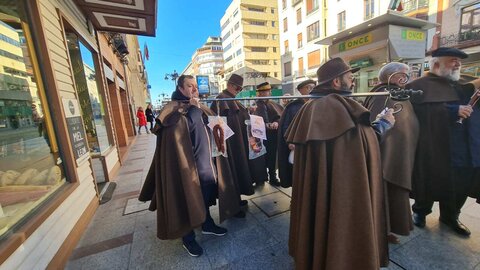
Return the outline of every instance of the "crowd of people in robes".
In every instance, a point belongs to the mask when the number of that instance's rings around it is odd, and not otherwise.
[[[297,86],[298,93],[306,98],[289,98],[287,103],[270,100],[272,86],[266,81],[256,87],[258,99],[252,111],[234,98],[243,90],[243,78],[235,73],[230,76],[226,87],[208,107],[199,100],[195,77],[187,75],[180,76],[172,98],[156,118],[157,145],[152,163],[139,197],[140,201],[151,201],[150,210],[157,211],[157,236],[161,239],[182,239],[183,246],[191,256],[202,256],[203,249],[195,238],[194,228],[201,227],[202,234],[226,235],[227,229],[217,225],[210,214],[209,207],[218,203],[221,222],[231,218],[244,218],[248,202],[240,196],[254,194],[256,187],[268,183],[275,186],[292,187],[289,241],[289,251],[297,269],[375,269],[389,265],[388,243],[399,243],[398,235],[408,235],[415,226],[423,228],[436,200],[440,205],[440,222],[459,235],[467,238],[471,232],[458,218],[468,196],[475,198],[480,204],[480,140],[475,136],[480,128],[480,114],[471,99],[480,97],[475,90],[480,87],[480,79],[460,76],[461,60],[469,56],[458,49],[441,47],[432,52],[429,71],[422,77],[408,82],[409,66],[398,62],[386,63],[378,73],[379,82],[370,92],[386,94],[368,96],[362,104],[350,97],[355,85],[355,74],[360,68],[351,68],[340,58],[333,58],[319,67],[316,80],[306,80]],[[389,97],[389,91],[402,89],[422,90],[423,94],[400,100]],[[265,137],[256,137],[253,121],[259,118],[264,126]],[[410,208],[410,198],[415,200]]]

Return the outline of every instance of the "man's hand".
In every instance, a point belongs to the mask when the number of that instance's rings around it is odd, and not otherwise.
[[[377,119],[379,118],[383,119],[387,121],[393,126],[394,126],[395,122],[395,118],[393,114],[394,109],[389,109],[383,114],[381,114],[377,115]]]
[[[472,112],[473,112],[473,108],[469,105],[460,105],[458,111],[458,116],[464,119],[469,118]]]
[[[199,100],[199,98],[194,97],[190,99],[190,104],[197,107],[200,107]]]
[[[278,128],[278,122],[275,122],[271,123],[271,127],[270,125],[271,129],[277,130]]]
[[[294,150],[295,149],[295,145],[293,144],[288,144],[289,151],[290,150]]]

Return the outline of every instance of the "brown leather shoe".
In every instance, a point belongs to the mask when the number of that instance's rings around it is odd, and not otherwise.
[[[462,223],[457,219],[454,220],[444,219],[441,217],[440,217],[439,221],[446,225],[455,232],[460,235],[468,237],[471,233],[469,229]]]

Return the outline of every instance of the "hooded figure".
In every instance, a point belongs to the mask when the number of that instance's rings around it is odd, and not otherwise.
[[[353,84],[353,73],[359,69],[352,69],[339,58],[334,58],[320,67],[317,72],[319,84],[310,94],[324,97],[310,100],[302,107],[286,132],[286,141],[295,145],[294,156],[289,251],[294,260],[296,269],[376,269],[388,264],[388,251],[382,175],[381,170],[379,145],[376,130],[382,134],[391,126],[390,121],[394,122],[391,111],[376,122],[377,130],[371,127],[369,111],[352,99],[342,97],[342,94],[349,94]]]

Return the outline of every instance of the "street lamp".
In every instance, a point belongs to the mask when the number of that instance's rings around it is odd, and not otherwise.
[[[167,73],[165,74],[165,78],[163,79],[168,80],[173,80],[175,83],[175,88],[177,84],[177,81],[176,81],[179,76],[177,72],[176,71],[175,69],[173,72],[174,73]]]

